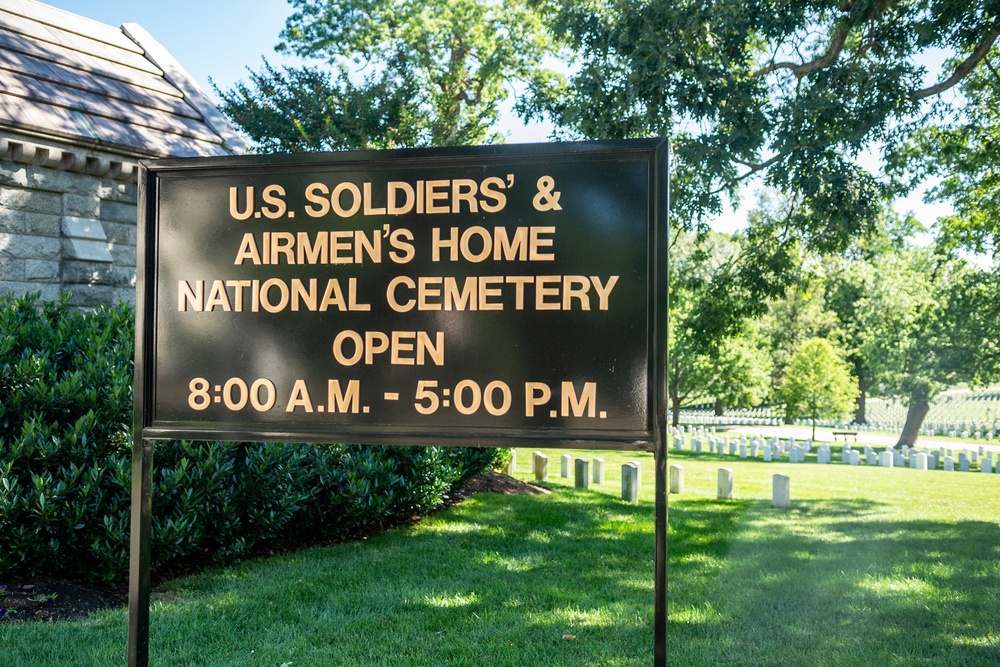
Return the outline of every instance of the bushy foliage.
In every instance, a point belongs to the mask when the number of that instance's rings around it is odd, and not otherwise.
[[[0,576],[20,572],[70,575],[111,581],[122,578],[127,570],[130,508],[134,313],[127,304],[84,313],[70,310],[65,302],[43,303],[37,297],[0,297],[0,504]],[[280,542],[304,533],[326,534],[428,511],[437,505],[458,485],[492,465],[499,450],[180,441],[154,443],[153,546],[154,568],[182,558],[209,556],[221,562],[240,557],[253,547]]]

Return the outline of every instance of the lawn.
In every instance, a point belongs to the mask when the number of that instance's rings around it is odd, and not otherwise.
[[[653,565],[652,458],[648,455],[619,452],[585,453],[607,460],[607,483],[587,490],[573,490],[571,479],[559,479],[559,451],[548,450],[551,495],[513,497],[483,494],[414,525],[359,542],[246,563],[170,583],[154,592],[151,627],[151,664],[268,666],[357,665],[652,665]],[[758,462],[672,451],[669,462],[685,466],[685,494],[670,496],[669,662],[670,666],[1000,665],[1000,475]],[[123,665],[126,612],[118,610],[59,624],[0,624],[5,666]],[[619,500],[620,464],[633,458],[643,463],[642,503],[636,508]],[[770,508],[771,475],[777,471],[791,475],[792,510]],[[723,464],[734,469],[736,501],[715,501],[716,470]],[[530,480],[530,450],[519,451],[518,477]]]

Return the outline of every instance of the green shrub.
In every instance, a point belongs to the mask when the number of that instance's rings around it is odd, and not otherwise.
[[[127,573],[129,544],[134,313],[127,304],[86,313],[69,310],[66,302],[42,303],[37,296],[19,297],[0,297],[0,499],[0,576],[21,572],[119,580]],[[152,543],[154,568],[185,557],[210,557],[223,562],[238,558],[254,547],[291,540],[302,534],[329,533],[425,512],[442,502],[453,488],[492,466],[500,450],[485,449],[202,442],[155,442]]]

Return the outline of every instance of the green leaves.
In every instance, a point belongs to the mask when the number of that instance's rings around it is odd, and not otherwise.
[[[69,311],[64,303],[41,303],[37,297],[1,296],[0,327],[13,333],[0,346],[0,575],[17,572],[121,580],[127,568],[130,517],[133,313],[127,305],[85,313]],[[304,533],[331,533],[352,527],[379,524],[395,516],[410,516],[433,509],[465,477],[491,467],[498,450],[438,449],[180,441],[155,444],[152,547],[155,568],[177,559],[210,554],[221,562],[238,558],[259,545],[272,545]]]
[[[778,400],[785,404],[785,415],[788,420],[807,418],[815,420],[842,417],[851,411],[858,393],[857,382],[851,377],[848,365],[827,339],[814,338],[804,342],[793,355],[785,371],[785,377],[777,393]]]
[[[556,77],[541,61],[553,48],[536,12],[524,1],[498,3],[481,0],[410,0],[389,3],[366,0],[293,0],[295,11],[287,20],[278,51],[286,50],[317,64],[278,72],[265,62],[262,71],[251,73],[251,82],[222,93],[223,109],[264,151],[469,145],[503,141],[493,128],[513,87],[524,84],[538,87],[552,84]]]

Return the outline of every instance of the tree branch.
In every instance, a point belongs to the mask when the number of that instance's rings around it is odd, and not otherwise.
[[[756,173],[765,169],[782,160],[789,155],[788,151],[776,154],[776,155],[762,163],[752,163],[743,161],[735,158],[731,158],[733,162],[748,167],[748,171],[729,180],[718,188],[714,190],[709,194],[718,194],[741,182]]]
[[[846,28],[840,27],[833,34],[827,51],[821,56],[805,63],[797,63],[786,61],[772,63],[754,73],[751,78],[763,76],[779,69],[788,69],[799,79],[801,79],[814,71],[828,67],[837,60],[846,42],[847,32]]]
[[[972,54],[957,66],[955,70],[949,78],[935,85],[915,92],[913,96],[914,101],[937,95],[954,86],[967,76],[972,69],[987,55],[1000,34],[1000,27],[995,26],[976,47]]]

